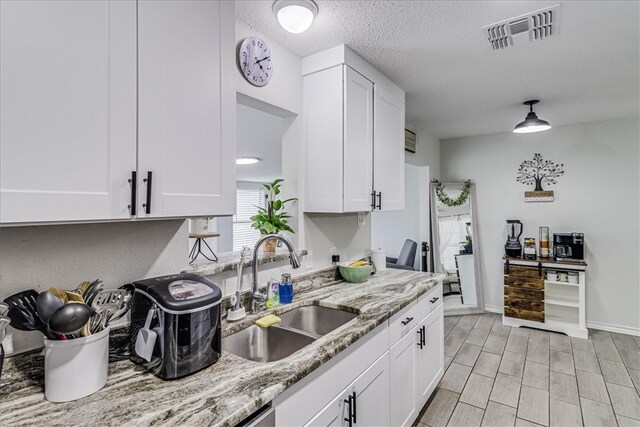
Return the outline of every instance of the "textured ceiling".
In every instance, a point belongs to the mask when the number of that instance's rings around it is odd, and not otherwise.
[[[508,131],[527,114],[522,102],[533,97],[542,100],[536,109],[539,117],[558,125],[638,116],[640,99],[640,10],[638,1],[562,1],[560,32],[558,37],[501,51],[491,51],[479,30],[482,26],[553,5],[559,2],[532,1],[317,1],[320,11],[308,32],[296,35],[284,32],[271,10],[272,1],[236,1],[236,19],[272,38],[299,56],[306,56],[342,43],[346,44],[404,89],[407,94],[407,118],[441,139]],[[274,62],[277,71],[277,57]]]

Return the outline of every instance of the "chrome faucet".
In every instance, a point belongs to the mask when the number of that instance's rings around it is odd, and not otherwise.
[[[279,240],[285,244],[289,252],[290,262],[292,268],[296,269],[300,267],[300,263],[293,246],[289,240],[279,235],[273,234],[266,235],[259,239],[255,245],[253,252],[252,267],[252,277],[253,275],[251,292],[252,296],[252,312],[255,313],[259,310],[261,303],[266,301],[267,296],[258,290],[257,276],[258,252],[260,247],[266,240],[271,239]]]

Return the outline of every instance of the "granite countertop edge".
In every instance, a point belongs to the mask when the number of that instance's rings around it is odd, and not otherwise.
[[[78,420],[109,425],[197,425],[233,426],[242,421],[371,331],[442,281],[443,275],[401,270],[386,270],[377,274],[363,284],[350,284],[337,280],[325,272],[321,280],[312,276],[297,284],[298,298],[293,303],[252,315],[237,323],[223,322],[223,337],[251,325],[259,318],[270,313],[278,314],[301,306],[318,305],[359,313],[358,317],[282,360],[268,363],[253,362],[225,352],[216,364],[200,372],[179,380],[162,381],[127,361],[111,363],[108,383],[103,390],[78,401],[61,404],[52,404],[44,400],[42,390],[32,385],[30,390],[0,391],[0,425],[12,419],[15,425],[30,425],[38,421],[55,424],[77,425]],[[53,420],[53,413],[59,417]],[[77,420],[70,424],[69,419]]]

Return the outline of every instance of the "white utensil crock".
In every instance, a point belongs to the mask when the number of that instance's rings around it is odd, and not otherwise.
[[[75,400],[92,394],[101,389],[106,383],[108,374],[109,344],[109,326],[106,329],[96,334],[87,337],[64,340],[54,340],[44,339],[45,351],[44,359],[45,365],[45,398],[52,402],[63,402]]]
[[[375,266],[377,271],[382,271],[386,270],[386,251],[381,249],[376,249],[378,250],[372,250],[371,253],[371,257],[372,261]]]

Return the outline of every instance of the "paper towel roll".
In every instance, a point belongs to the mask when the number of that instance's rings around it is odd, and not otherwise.
[[[386,251],[380,248],[371,251],[371,258],[373,263],[378,271],[381,271],[386,270]]]

